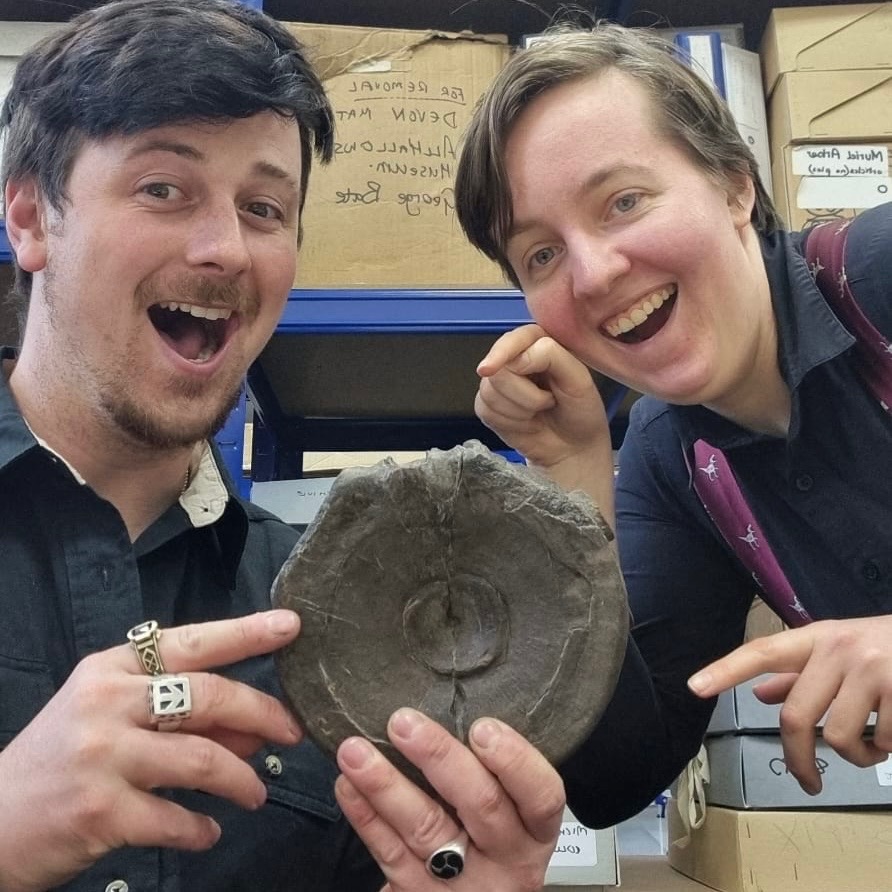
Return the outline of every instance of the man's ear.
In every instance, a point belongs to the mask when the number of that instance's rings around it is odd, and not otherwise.
[[[44,211],[44,203],[36,182],[32,176],[19,181],[9,181],[5,188],[6,231],[18,265],[27,272],[38,272],[44,268],[46,260],[46,217]]]
[[[733,222],[736,228],[740,229],[750,224],[756,197],[756,192],[754,182],[750,176],[735,176],[728,184],[727,190],[728,202]]]

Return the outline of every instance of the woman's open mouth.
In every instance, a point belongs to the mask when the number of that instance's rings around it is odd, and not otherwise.
[[[624,311],[603,324],[602,330],[611,337],[628,344],[640,343],[654,336],[666,323],[672,311],[677,295],[677,285],[672,285],[654,292],[629,309]]]

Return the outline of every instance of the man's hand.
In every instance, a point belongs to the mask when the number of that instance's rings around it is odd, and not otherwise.
[[[444,888],[444,881],[431,876],[425,860],[441,846],[459,838],[467,843],[463,873],[447,882],[457,892],[531,892],[540,888],[559,833],[565,798],[561,778],[538,750],[504,723],[488,718],[479,719],[470,730],[470,746],[466,746],[433,721],[412,709],[400,709],[391,718],[387,733],[396,747],[422,770],[435,789],[455,810],[451,814],[398,772],[366,739],[350,738],[339,749],[338,762],[343,772],[335,788],[343,811],[382,868],[388,881],[384,892],[433,892]]]
[[[109,851],[124,846],[159,846],[195,850],[209,849],[220,837],[220,827],[210,817],[189,811],[153,792],[157,788],[197,788],[228,799],[247,809],[258,809],[265,801],[266,788],[244,759],[266,742],[297,744],[302,734],[281,702],[248,686],[204,671],[272,651],[293,640],[299,629],[298,617],[292,611],[276,610],[230,620],[165,629],[158,645],[167,671],[189,678],[193,710],[176,733],[161,733],[152,725],[148,704],[149,680],[129,643],[84,658],[50,702],[0,755],[0,808],[4,816],[0,833],[0,887],[7,892],[26,892],[53,887],[78,874]]]

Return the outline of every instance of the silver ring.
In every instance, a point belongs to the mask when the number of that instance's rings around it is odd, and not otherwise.
[[[429,856],[426,862],[427,869],[432,876],[441,879],[450,879],[457,878],[463,872],[468,842],[467,833],[464,834],[440,847]]]
[[[127,638],[135,651],[142,667],[147,674],[154,676],[165,674],[165,669],[158,647],[158,642],[162,633],[156,621],[150,620],[135,626],[127,632]]]
[[[177,731],[183,720],[191,717],[191,691],[188,677],[180,675],[158,675],[149,680],[149,706],[150,720],[159,731]]]

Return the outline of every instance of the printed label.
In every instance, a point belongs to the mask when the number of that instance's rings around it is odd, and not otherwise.
[[[564,822],[561,826],[559,838],[553,855],[549,863],[549,867],[558,867],[565,868],[569,867],[580,868],[595,867],[598,863],[595,831],[577,822]]]

